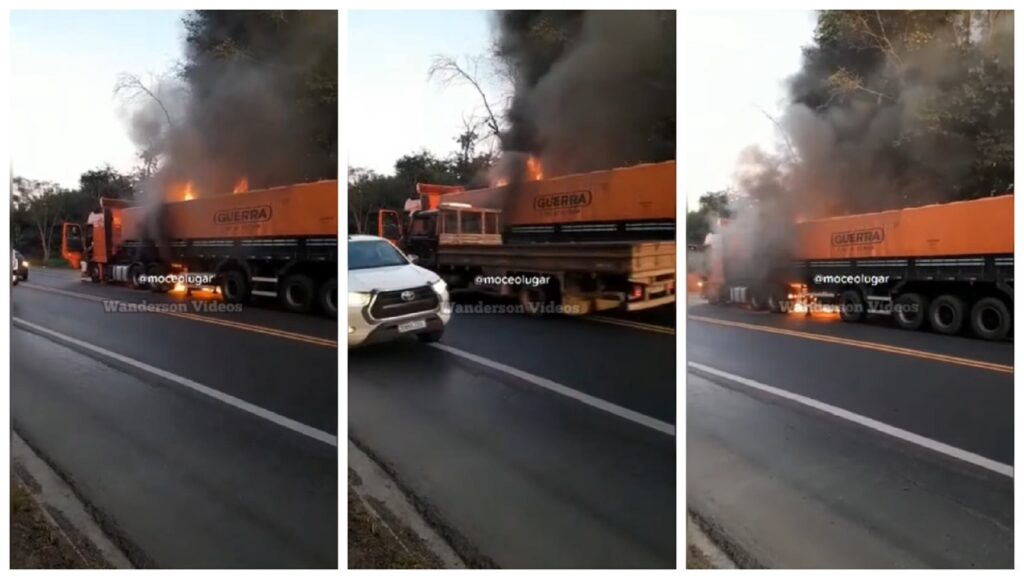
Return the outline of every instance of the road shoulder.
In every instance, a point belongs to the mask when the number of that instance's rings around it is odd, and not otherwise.
[[[429,568],[462,569],[467,565],[443,538],[420,514],[391,477],[365,453],[349,440],[348,447],[349,466],[348,497],[349,535],[348,540],[348,568],[389,568]]]
[[[12,430],[11,451],[12,468],[11,485],[11,568],[104,568],[131,569],[133,565],[121,550],[102,530],[85,505],[74,493],[70,486]]]

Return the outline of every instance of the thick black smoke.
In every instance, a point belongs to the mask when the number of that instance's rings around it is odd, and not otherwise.
[[[516,90],[507,116],[511,128],[502,136],[502,148],[509,153],[499,164],[499,173],[517,178],[529,154],[541,158],[545,177],[675,158],[675,12],[667,11],[505,11],[498,15],[498,36],[495,48],[496,56],[508,65]]]
[[[786,141],[773,153],[746,154],[740,164],[739,190],[761,201],[780,202],[795,217],[813,217],[881,210],[1002,194],[1013,187],[1013,14],[865,11],[822,13],[815,45],[805,49],[802,68],[788,83],[790,105],[777,121]],[[760,175],[763,179],[751,183],[750,174]]]
[[[229,194],[241,178],[246,178],[251,189],[337,177],[337,13],[333,11],[195,11],[184,18],[186,57],[175,80],[164,83],[157,95],[162,102],[149,99],[133,113],[130,134],[139,147],[160,159],[156,174],[149,185],[149,196],[159,198],[179,183],[193,182],[196,195]]]
[[[801,70],[788,81],[788,106],[776,121],[780,134],[780,146],[770,151],[752,147],[741,154],[735,174],[734,218],[726,232],[735,244],[747,247],[745,263],[731,263],[734,272],[757,280],[790,258],[793,221],[906,207],[1002,194],[1013,190],[1013,13],[980,11],[864,12],[835,11],[819,13],[814,44],[805,48]]]

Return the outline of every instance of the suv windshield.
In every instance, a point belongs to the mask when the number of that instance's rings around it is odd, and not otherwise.
[[[384,240],[349,242],[348,247],[348,269],[351,270],[404,265],[409,263],[392,244]]]

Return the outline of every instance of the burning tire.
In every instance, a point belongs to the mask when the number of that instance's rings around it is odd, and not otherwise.
[[[964,319],[964,301],[958,297],[949,294],[945,294],[933,299],[928,311],[928,318],[932,329],[938,333],[948,335],[956,334],[961,330]]]
[[[291,274],[285,277],[279,288],[279,297],[284,308],[290,312],[305,313],[311,311],[317,296],[315,284],[311,278],[304,274]]]
[[[244,303],[248,300],[250,288],[247,278],[243,272],[239,270],[228,270],[220,274],[220,282],[219,286],[221,295],[225,302],[230,304],[239,303]]]
[[[1009,333],[1011,326],[1011,311],[1001,299],[993,297],[988,297],[980,299],[972,308],[970,314],[970,325],[974,334],[983,339],[995,341],[1004,339]]]
[[[841,319],[845,322],[854,323],[863,322],[867,316],[867,312],[864,300],[859,291],[854,289],[843,291],[839,299],[839,311]]]
[[[337,318],[338,313],[337,302],[337,278],[331,278],[320,287],[318,294],[318,303],[321,311],[330,318]]]
[[[924,324],[926,318],[927,306],[927,301],[922,295],[915,293],[908,293],[900,296],[895,300],[893,315],[898,326],[903,329],[910,330],[919,330]]]

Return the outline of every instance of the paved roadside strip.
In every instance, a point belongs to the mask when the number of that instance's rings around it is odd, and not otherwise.
[[[467,565],[447,542],[424,518],[391,477],[353,442],[348,441],[348,512],[349,522],[348,545],[348,568],[393,568],[428,568],[465,569]]]
[[[267,335],[311,344],[331,348],[337,348],[337,341],[278,329],[194,314],[163,310],[164,303],[146,305],[77,292],[57,289],[26,282],[22,284],[26,288],[104,304],[109,306],[115,311],[122,305],[127,308],[139,308],[141,312],[173,317]]]
[[[737,569],[737,564],[712,539],[708,533],[702,528],[700,523],[694,515],[688,512],[687,517],[686,542],[686,569]]]
[[[988,458],[914,433],[832,405],[798,394],[695,362],[687,361],[688,367],[735,384],[793,402],[812,409],[875,431],[882,434],[985,469],[1013,479],[1013,466],[996,461]]]
[[[98,523],[68,485],[17,433],[11,431],[12,486],[11,568],[106,568],[129,569],[134,566],[121,549],[103,532]]]
[[[986,362],[972,359],[877,343],[825,335],[818,333],[791,330],[764,325],[733,321],[701,316],[688,315],[686,319],[711,324],[737,328],[829,343],[871,350],[886,353],[905,356],[992,371],[1012,374],[1014,370],[1013,366]]]
[[[90,353],[104,359],[127,366],[203,395],[274,424],[331,446],[337,447],[337,436],[302,423],[192,380],[134,359],[41,326],[17,317],[11,317],[14,325],[58,342]]]

